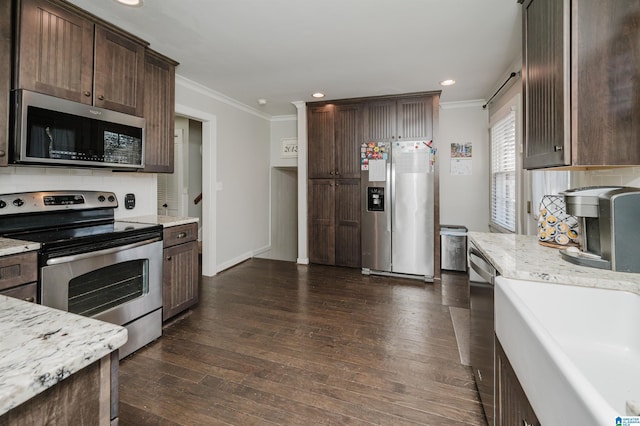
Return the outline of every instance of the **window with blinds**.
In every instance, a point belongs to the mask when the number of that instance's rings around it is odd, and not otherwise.
[[[516,111],[510,111],[507,116],[494,124],[491,128],[491,164],[490,215],[491,225],[501,230],[515,232],[516,226]]]

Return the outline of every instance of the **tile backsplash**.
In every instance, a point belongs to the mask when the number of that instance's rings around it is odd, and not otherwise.
[[[18,192],[64,190],[90,190],[111,191],[115,193],[120,205],[115,212],[116,218],[155,214],[157,210],[157,177],[154,173],[113,172],[106,170],[83,168],[62,168],[15,166],[0,167],[0,194],[6,194]],[[136,197],[136,206],[134,210],[124,210],[124,198],[126,193],[134,193]]]
[[[626,167],[624,168],[617,168],[598,170],[581,171],[571,172],[571,187],[601,186],[614,185],[640,187],[640,167]]]

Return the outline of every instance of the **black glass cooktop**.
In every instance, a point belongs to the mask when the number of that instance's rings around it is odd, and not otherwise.
[[[149,224],[118,221],[113,222],[87,225],[81,226],[51,227],[53,228],[18,232],[4,235],[9,238],[40,243],[43,250],[56,247],[65,246],[73,246],[103,244],[106,242],[115,242],[124,238],[125,240],[148,235],[151,237],[162,237],[162,225]],[[114,244],[108,244],[110,247]]]

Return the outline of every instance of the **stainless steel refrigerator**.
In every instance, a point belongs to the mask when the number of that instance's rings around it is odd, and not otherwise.
[[[430,140],[410,140],[412,141],[368,142],[361,145],[362,220],[361,224],[362,272],[366,274],[396,275],[433,281],[434,269],[434,172],[435,151]]]

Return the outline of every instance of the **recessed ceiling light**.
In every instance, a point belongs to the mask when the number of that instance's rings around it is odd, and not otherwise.
[[[132,7],[142,7],[143,5],[143,0],[113,0],[120,4]]]
[[[453,85],[457,82],[456,81],[451,79],[447,79],[447,80],[442,81],[441,80],[440,85],[444,86],[448,86]]]
[[[320,92],[317,92],[312,94],[312,96],[315,98],[322,98],[326,95],[325,94]]]

